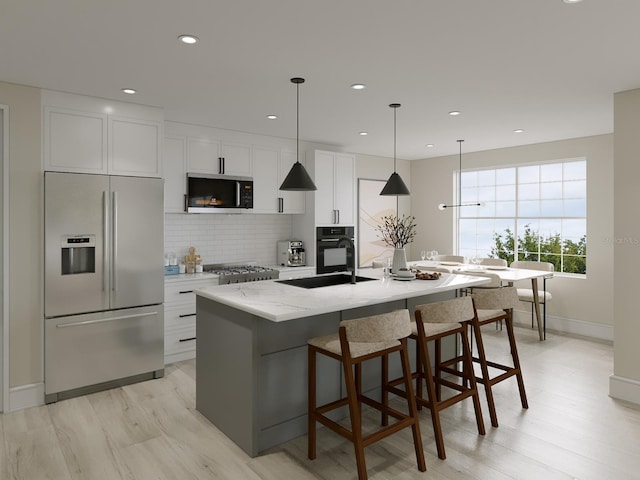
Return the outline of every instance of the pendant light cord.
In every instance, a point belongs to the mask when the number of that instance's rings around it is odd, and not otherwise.
[[[462,204],[461,197],[461,185],[462,163],[462,154],[461,152],[463,139],[456,140],[459,144],[459,165],[458,186],[458,204]]]
[[[394,173],[396,173],[396,112],[397,108],[394,108]]]
[[[296,162],[299,162],[299,83],[296,83]]]

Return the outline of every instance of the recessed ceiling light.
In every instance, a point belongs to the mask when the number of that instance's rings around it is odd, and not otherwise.
[[[266,118],[272,120],[274,120],[278,118],[276,115],[274,115],[270,114],[272,115],[267,115]]]
[[[517,133],[522,133],[525,131],[522,129],[516,129],[512,132]]]
[[[426,144],[426,147],[429,148],[433,148],[434,146],[434,144]]]
[[[199,41],[198,37],[192,35],[184,34],[185,35],[181,35],[177,38],[183,43],[188,44],[194,44],[198,42]]]
[[[364,131],[358,133],[360,134],[358,135],[363,136],[367,136],[368,134],[368,132]]]
[[[569,4],[578,3],[582,1],[583,0],[563,0],[563,1],[565,4]]]
[[[122,91],[123,93],[132,95],[136,93],[136,90],[131,88],[123,88]]]
[[[461,114],[461,112],[459,111],[453,110],[455,111],[450,111],[449,114],[451,116],[456,116]]]
[[[355,84],[351,85],[351,88],[355,90],[362,90],[366,88],[366,85],[362,84]]]

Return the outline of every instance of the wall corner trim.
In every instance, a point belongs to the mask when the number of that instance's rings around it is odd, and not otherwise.
[[[630,402],[635,404],[640,405],[640,381],[635,380],[615,375],[611,375],[609,378],[610,382],[609,389],[609,396],[613,398]]]
[[[5,412],[15,411],[36,406],[44,405],[44,382],[38,382],[40,383],[28,384],[10,388],[9,395],[9,405]]]

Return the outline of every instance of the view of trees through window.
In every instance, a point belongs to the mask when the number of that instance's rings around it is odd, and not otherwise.
[[[458,230],[459,254],[469,257],[476,256],[481,257],[504,258],[509,264],[515,260],[533,260],[553,263],[557,272],[586,274],[586,160],[581,159],[562,162],[478,170],[462,172],[460,180],[460,204],[480,203],[480,206],[459,207]]]

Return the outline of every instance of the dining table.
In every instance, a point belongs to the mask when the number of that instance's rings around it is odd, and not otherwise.
[[[546,280],[553,277],[553,272],[509,267],[505,266],[482,265],[449,261],[425,260],[407,262],[408,267],[427,272],[434,269],[443,270],[453,273],[471,272],[496,274],[500,279],[501,283],[512,287],[517,281],[530,280],[534,300],[533,305],[540,340],[543,341],[546,337],[546,310],[544,316],[541,313],[539,297],[539,288],[538,279],[542,279],[546,284]]]

